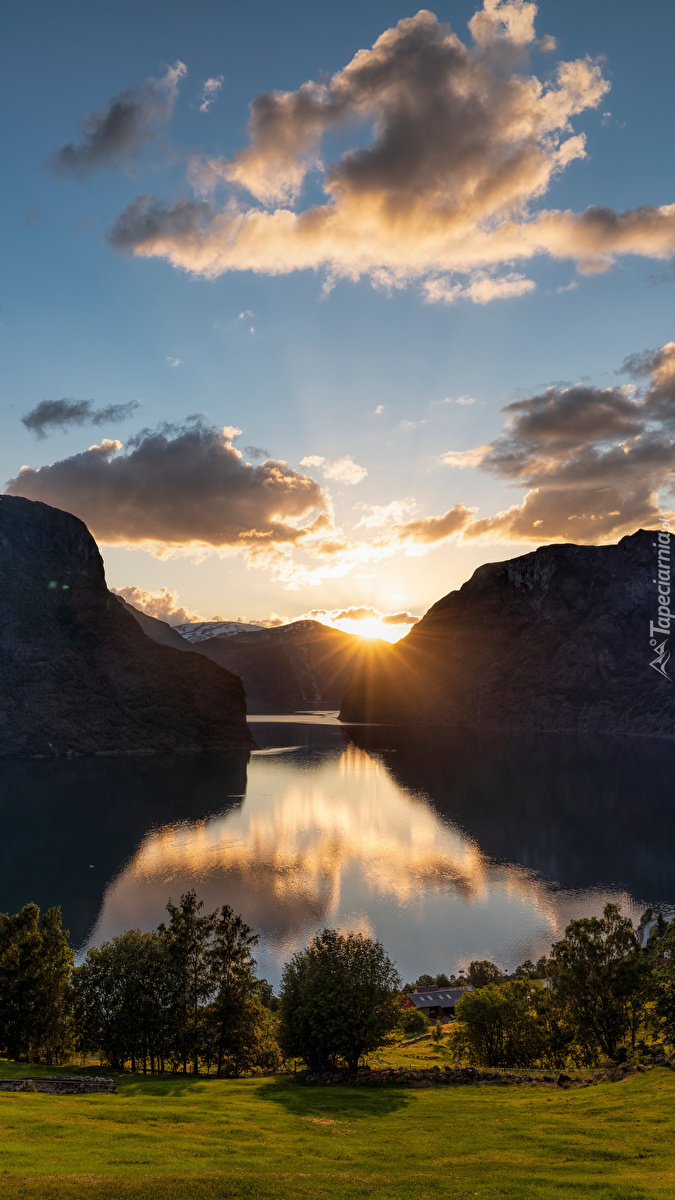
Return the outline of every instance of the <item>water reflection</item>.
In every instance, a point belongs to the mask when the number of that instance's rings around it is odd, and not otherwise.
[[[264,936],[258,958],[264,974],[276,981],[283,961],[323,924],[362,929],[380,937],[409,978],[422,970],[454,970],[470,957],[490,957],[508,966],[546,951],[571,916],[598,911],[607,899],[617,900],[636,917],[641,908],[623,888],[603,887],[597,876],[589,888],[571,891],[554,886],[524,864],[490,859],[476,839],[428,800],[431,791],[421,788],[419,764],[352,743],[346,746],[286,749],[282,753],[253,755],[249,768],[246,800],[235,810],[199,821],[169,825],[148,835],[127,867],[110,887],[92,940],[99,941],[136,922],[149,929],[161,919],[167,896],[194,886],[210,908],[226,901]],[[464,776],[460,791],[470,803],[472,783]],[[379,737],[391,741],[391,732],[380,731]],[[430,758],[428,745],[423,755],[428,769]],[[412,773],[418,786],[403,780]]]
[[[675,901],[675,823],[673,819],[675,744],[662,741],[500,736],[443,736],[387,727],[339,727],[323,719],[292,724],[287,719],[254,726],[262,752],[173,758],[0,763],[0,911],[13,911],[32,898],[43,907],[60,902],[75,944],[97,941],[133,926],[151,928],[164,917],[165,901],[194,886],[210,908],[227,902],[263,935],[259,956],[261,971],[276,982],[283,960],[324,924],[363,929],[380,936],[409,979],[423,970],[451,972],[471,957],[490,957],[507,967],[544,952],[572,916],[599,911],[608,897],[636,916],[648,902],[671,907]]]

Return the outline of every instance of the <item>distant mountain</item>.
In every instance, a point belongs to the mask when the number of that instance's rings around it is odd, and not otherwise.
[[[408,635],[373,662],[357,666],[343,700],[340,717],[347,722],[382,721],[490,729],[576,731],[675,736],[675,658],[668,664],[669,634],[650,640],[650,623],[658,620],[657,533],[640,531],[612,546],[550,545],[509,561],[481,566],[464,586],[436,603]]]
[[[122,597],[117,594],[117,598],[136,620],[145,633],[157,643],[170,646],[182,652],[191,650],[191,646],[180,633],[176,632],[176,628],[157,618],[152,617],[131,605]]]
[[[194,649],[241,677],[245,688],[248,711],[254,713],[291,712],[308,704],[320,702],[329,707],[339,707],[350,676],[355,667],[374,663],[386,648],[386,643],[377,639],[366,639],[334,629],[313,620],[303,620],[279,627],[251,629],[210,638],[194,644]]]
[[[242,632],[253,632],[264,627],[253,624],[247,624],[242,622],[213,621],[209,622],[184,623],[173,627],[183,638],[190,642],[198,642],[210,639],[216,636],[226,637],[236,635]]]
[[[13,757],[199,750],[220,747],[247,747],[253,743],[246,724],[243,690],[239,679],[192,652],[180,653],[147,637],[122,601],[106,588],[102,559],[95,542],[83,522],[66,512],[19,497],[0,495],[0,755]]]

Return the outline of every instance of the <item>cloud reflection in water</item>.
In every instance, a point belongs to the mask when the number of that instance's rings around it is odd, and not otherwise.
[[[91,939],[94,944],[129,927],[153,928],[163,918],[166,900],[194,887],[209,909],[227,902],[262,934],[258,957],[261,972],[276,982],[284,960],[324,925],[365,930],[379,936],[408,979],[422,971],[453,970],[472,957],[490,957],[508,967],[544,952],[572,916],[598,910],[607,897],[629,904],[626,895],[556,891],[522,866],[496,864],[482,854],[479,846],[450,822],[442,820],[426,798],[396,783],[382,755],[372,755],[352,744],[345,749],[252,755],[246,796],[240,807],[201,821],[169,825],[148,833],[131,861],[107,888],[103,909]]]

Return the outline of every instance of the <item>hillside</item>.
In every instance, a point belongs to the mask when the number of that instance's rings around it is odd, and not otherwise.
[[[314,620],[306,620],[279,627],[219,636],[193,643],[194,649],[241,677],[245,688],[248,711],[252,713],[290,712],[307,704],[320,702],[329,707],[339,707],[351,673],[357,667],[376,662],[386,650],[386,644],[378,639],[369,640],[331,628]]]
[[[675,690],[671,673],[667,679],[649,666],[658,651],[650,645],[650,622],[658,618],[656,534],[642,530],[613,546],[550,545],[509,561],[481,566],[467,583],[435,604],[409,634],[375,662],[357,667],[344,697],[340,715],[344,721],[388,721],[489,729],[590,731],[675,737]]]
[[[83,522],[69,514],[41,503],[12,496],[0,496],[0,756],[13,757],[193,750],[253,744],[245,721],[245,702],[240,681],[199,656],[156,644],[106,586],[102,560],[96,544]]]

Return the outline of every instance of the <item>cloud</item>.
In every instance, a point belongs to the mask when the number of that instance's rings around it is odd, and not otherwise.
[[[392,289],[419,280],[426,300],[449,302],[462,298],[480,304],[533,291],[534,283],[513,266],[541,255],[574,261],[583,273],[607,269],[619,254],[668,259],[675,251],[675,205],[646,206],[624,212],[592,205],[580,213],[547,209],[541,203],[554,181],[574,161],[586,157],[586,135],[573,131],[573,118],[598,106],[610,88],[599,64],[587,57],[558,63],[547,80],[538,79],[527,62],[530,48],[553,48],[552,39],[534,40],[535,5],[524,0],[487,0],[469,23],[470,45],[425,9],[382,33],[370,50],[362,50],[327,82],[308,81],[295,91],[265,93],[252,102],[248,144],[232,158],[192,159],[187,177],[198,198],[168,205],[152,195],[138,196],[116,222],[109,236],[113,247],[141,256],[164,258],[178,268],[211,278],[233,270],[278,274],[307,269],[324,269],[329,287],[336,279],[368,277],[375,286]],[[337,131],[358,129],[359,139],[334,162],[323,161],[324,142]],[[304,185],[321,183],[326,199],[312,205]],[[227,189],[224,205],[214,199],[218,187]]]
[[[166,360],[169,365],[174,368],[182,364],[182,359],[174,357],[167,356]]]
[[[284,462],[271,459],[256,467],[246,463],[231,441],[238,431],[230,426],[219,430],[194,419],[181,427],[168,425],[156,430],[144,430],[122,447],[121,442],[105,440],[81,453],[39,468],[24,467],[8,484],[6,492],[45,502],[79,515],[102,542],[110,543],[144,544],[149,547],[232,548],[247,549],[253,560],[285,545],[291,546],[310,536],[322,535],[333,526],[329,516],[321,511],[307,524],[307,520],[328,501],[321,487],[311,477],[298,473]]]
[[[427,546],[447,539],[463,531],[473,518],[474,513],[459,502],[450,510],[440,516],[429,516],[391,525],[386,531],[375,540],[374,545],[378,547],[405,546]]]
[[[440,456],[440,460],[443,464],[462,469],[467,468],[473,468],[481,465],[490,448],[487,444],[475,448],[462,451],[448,451]]]
[[[69,143],[53,153],[50,159],[51,168],[61,173],[81,176],[96,169],[127,166],[154,134],[154,129],[169,120],[177,96],[179,83],[188,69],[178,60],[159,81],[150,77],[143,85],[135,85],[115,96],[101,109],[90,112],[80,123],[81,140],[77,143]]]
[[[392,614],[386,614],[381,616],[382,624],[401,625],[412,625],[417,623],[422,619],[419,616],[413,615],[406,611],[402,611]]]
[[[320,468],[325,479],[349,485],[355,485],[362,481],[368,473],[365,468],[355,463],[351,454],[335,460],[328,460],[318,455],[309,455],[300,460],[300,465],[309,468]]]
[[[418,506],[413,498],[409,497],[398,500],[394,500],[385,505],[369,505],[362,503],[354,507],[364,510],[364,514],[357,523],[355,528],[381,528],[394,523],[402,522],[405,517],[415,511]]]
[[[506,540],[595,542],[617,538],[640,527],[653,527],[660,522],[668,494],[675,490],[675,343],[627,358],[623,370],[647,381],[641,392],[633,385],[599,388],[584,384],[548,387],[544,392],[512,402],[504,408],[505,426],[494,442],[463,452],[447,452],[441,460],[453,466],[474,466],[516,486],[529,489],[523,501],[491,517],[467,520],[461,528],[462,537]]]
[[[455,283],[446,277],[434,277],[425,281],[422,288],[423,295],[428,302],[435,303],[441,302],[452,303],[461,298],[465,298],[482,305],[496,299],[519,297],[535,290],[536,284],[531,280],[518,273],[509,273],[498,277],[486,272],[478,271],[473,276],[470,283],[466,285]]]
[[[379,609],[369,606],[354,606],[349,608],[328,610],[324,609],[313,609],[296,620],[314,619],[339,627],[342,622],[349,622],[374,621],[386,626],[411,626],[419,621],[421,617],[413,615],[406,611],[402,611],[395,613],[382,613]]]
[[[129,585],[119,588],[111,589],[129,604],[148,615],[173,625],[208,620],[199,613],[179,605],[177,592],[163,587],[153,592],[144,590],[135,585]],[[223,620],[224,618],[216,616],[212,620]]]
[[[206,79],[201,90],[199,111],[203,113],[208,112],[218,93],[222,87],[224,77],[222,75]]]
[[[386,407],[384,404],[378,404],[374,410],[373,415],[383,415],[385,411]]]
[[[44,400],[22,417],[21,421],[27,429],[42,440],[46,438],[47,432],[56,429],[64,430],[71,426],[88,424],[99,426],[108,422],[126,419],[138,408],[139,402],[135,400],[126,403],[110,405],[97,410],[91,400],[76,401],[63,398],[59,400]]]
[[[243,448],[245,453],[249,458],[256,459],[263,459],[270,458],[271,454],[266,448],[253,445],[248,445]]]

